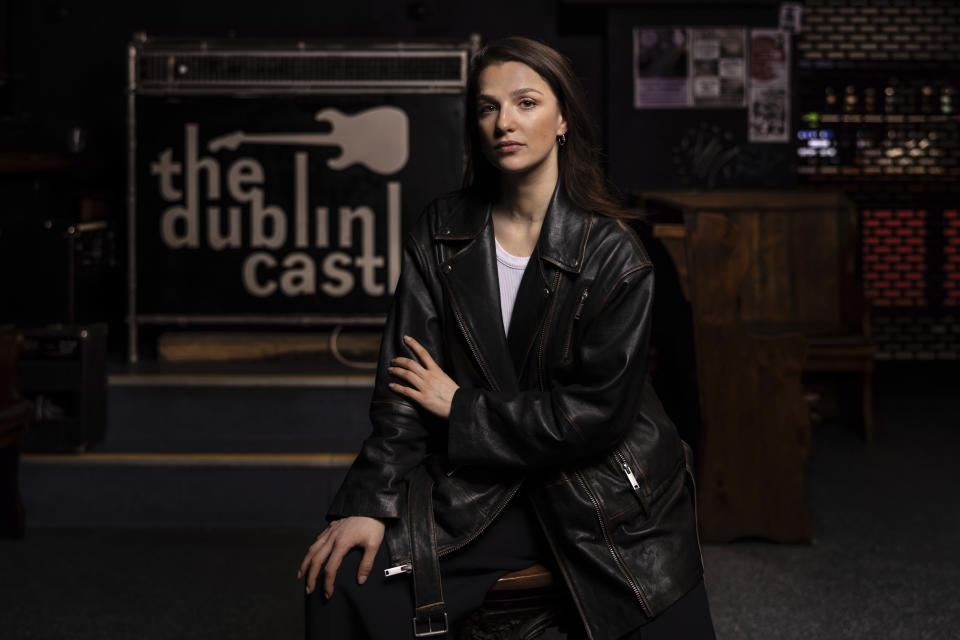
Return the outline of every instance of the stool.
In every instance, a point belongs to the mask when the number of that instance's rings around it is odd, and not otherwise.
[[[578,617],[568,615],[573,610],[564,586],[555,585],[553,574],[544,566],[536,564],[531,567],[502,576],[489,591],[482,606],[461,624],[457,634],[458,640],[532,640],[553,627],[566,634],[567,640],[580,640],[584,638]]]

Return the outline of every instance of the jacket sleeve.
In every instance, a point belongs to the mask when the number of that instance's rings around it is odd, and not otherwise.
[[[460,388],[454,395],[450,418],[449,457],[453,465],[481,465],[533,469],[565,464],[609,449],[623,438],[638,412],[646,370],[646,363],[652,317],[653,269],[647,264],[622,273],[606,292],[600,307],[585,326],[579,345],[578,370],[569,383],[556,385],[546,390],[527,390],[516,393],[499,393],[477,388]]]
[[[382,518],[398,517],[405,497],[405,478],[425,457],[431,432],[437,428],[439,420],[387,387],[392,378],[386,370],[391,360],[400,355],[416,359],[415,353],[403,342],[403,335],[410,335],[426,347],[441,367],[443,353],[435,293],[427,285],[425,275],[426,263],[419,246],[409,235],[404,246],[402,269],[381,343],[374,389],[370,407],[372,429],[333,500],[327,514],[328,520],[354,515]]]

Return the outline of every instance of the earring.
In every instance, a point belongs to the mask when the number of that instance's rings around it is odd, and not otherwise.
[[[557,137],[557,141],[559,145],[561,147],[565,145],[567,141],[565,132],[562,134],[558,136]]]

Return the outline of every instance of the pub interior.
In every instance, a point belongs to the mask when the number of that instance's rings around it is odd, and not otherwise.
[[[303,636],[303,592],[293,570],[324,523],[326,508],[370,427],[368,412],[380,335],[400,269],[400,237],[431,198],[461,186],[466,70],[472,51],[499,37],[524,34],[568,55],[587,93],[608,176],[654,264],[657,284],[648,372],[670,416],[695,453],[699,523],[710,608],[719,638],[956,638],[960,632],[960,499],[960,409],[960,5],[950,0],[615,0],[271,2],[0,2],[0,616],[4,638],[278,638]],[[485,634],[480,615],[457,638],[523,637]],[[563,623],[539,637],[567,637]]]

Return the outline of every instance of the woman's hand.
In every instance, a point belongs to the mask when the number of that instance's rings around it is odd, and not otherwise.
[[[436,363],[425,348],[411,336],[404,336],[404,340],[412,349],[422,363],[403,357],[394,358],[387,370],[391,374],[409,383],[412,387],[403,386],[398,383],[389,383],[390,389],[415,401],[432,413],[442,418],[449,418],[454,394],[459,387]]]
[[[352,516],[331,522],[310,547],[299,568],[298,579],[306,575],[306,593],[310,595],[314,590],[319,573],[322,567],[325,575],[323,584],[325,597],[329,599],[333,595],[335,577],[344,556],[354,547],[363,547],[363,554],[358,571],[357,579],[360,584],[364,583],[372,570],[374,559],[384,537],[385,525],[378,519],[360,516]]]

